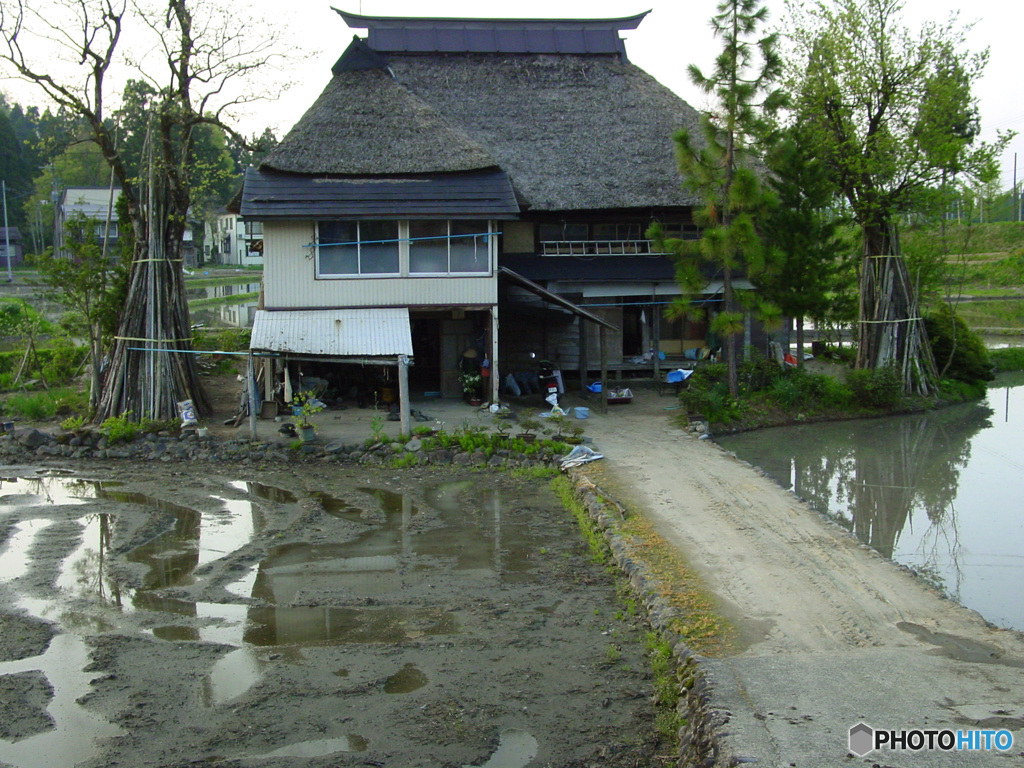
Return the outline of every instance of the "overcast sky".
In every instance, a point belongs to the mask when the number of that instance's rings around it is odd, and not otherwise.
[[[685,68],[693,62],[707,72],[721,46],[711,35],[709,20],[715,12],[717,0],[630,1],[590,0],[519,0],[515,3],[456,0],[413,1],[407,0],[289,0],[288,24],[298,44],[320,52],[309,56],[300,67],[302,84],[290,89],[283,102],[266,109],[264,123],[272,123],[281,135],[316,97],[329,79],[331,67],[354,34],[331,6],[367,15],[423,16],[507,16],[552,18],[589,17],[622,17],[652,10],[637,30],[625,33],[628,58],[699,109],[705,100],[688,81]],[[991,59],[976,92],[981,104],[983,139],[995,139],[996,130],[1013,129],[1024,135],[1024,89],[1020,84],[1020,61],[1014,57],[1020,42],[1024,7],[1004,0],[975,0],[969,4],[948,0],[907,0],[905,13],[908,25],[916,26],[923,21],[943,22],[962,5],[961,23],[975,22],[968,40],[971,50],[990,49]],[[1002,184],[1009,188],[1013,179],[1013,151],[1019,152],[1017,180],[1024,179],[1024,137],[1017,136],[1003,160]],[[767,4],[774,20],[780,22],[785,9],[781,0],[769,0]],[[277,0],[256,0],[255,10],[263,1],[276,12],[281,7]]]
[[[688,81],[685,68],[692,62],[708,72],[721,45],[710,32],[709,22],[718,0],[648,0],[518,0],[514,3],[473,0],[299,0],[252,0],[239,7],[239,13],[262,15],[274,25],[285,25],[286,39],[302,52],[292,60],[287,76],[296,83],[271,101],[253,105],[241,125],[246,133],[257,133],[269,125],[281,137],[313,102],[330,79],[330,69],[355,34],[330,6],[368,15],[423,16],[503,16],[555,18],[620,17],[651,11],[637,30],[625,33],[628,58],[699,109],[705,106],[704,98]],[[1024,104],[1016,51],[1021,34],[1024,6],[999,0],[973,0],[960,15],[961,23],[975,22],[968,39],[971,50],[990,49],[991,59],[975,93],[980,99],[983,139],[994,140],[997,130],[1015,129],[1024,135]],[[959,4],[953,0],[906,0],[905,18],[911,27],[924,21],[944,22]],[[1014,152],[1018,152],[1018,180],[1024,179],[1024,136],[1017,136],[1003,158],[1001,180],[1004,187],[1012,185]],[[5,80],[0,86],[22,104],[41,104],[38,92]],[[785,10],[782,0],[768,0],[774,23],[781,21]]]

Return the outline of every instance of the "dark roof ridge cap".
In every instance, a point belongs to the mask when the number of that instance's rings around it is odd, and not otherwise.
[[[412,181],[442,177],[489,175],[500,173],[506,173],[498,164],[469,170],[374,174],[360,173],[308,173],[284,170],[271,166],[262,165],[257,168],[250,166],[246,168],[246,174],[253,173],[305,178],[315,181],[367,181],[378,180],[383,182],[408,180]]]
[[[526,18],[504,17],[497,18],[477,17],[422,17],[400,16],[373,16],[351,13],[332,6],[332,10],[340,14],[349,26],[358,29],[369,28],[387,22],[402,22],[416,25],[477,23],[495,25],[535,25],[540,26],[556,24],[581,24],[587,26],[613,26],[619,30],[636,29],[646,16],[651,13],[651,9],[631,16],[607,18]]]

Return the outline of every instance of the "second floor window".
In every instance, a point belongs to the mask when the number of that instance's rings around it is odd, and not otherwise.
[[[98,240],[102,241],[105,236],[115,240],[118,237],[117,222],[110,222],[108,226],[105,222],[95,224],[94,230],[95,236]]]
[[[323,220],[316,223],[316,275],[321,278],[414,276],[419,277],[457,275],[490,275],[494,240],[487,221],[463,220],[377,221],[335,221]]]
[[[368,222],[342,221],[320,221],[317,225],[317,276],[399,275],[399,256],[398,223],[393,221]]]
[[[409,221],[409,274],[488,273],[490,265],[487,229],[486,222],[452,220],[454,221]]]

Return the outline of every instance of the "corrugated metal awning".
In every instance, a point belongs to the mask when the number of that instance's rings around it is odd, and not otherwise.
[[[399,355],[413,356],[408,308],[395,308],[341,309],[321,310],[258,310],[255,315],[250,346],[253,351],[360,360],[377,359],[395,361]]]

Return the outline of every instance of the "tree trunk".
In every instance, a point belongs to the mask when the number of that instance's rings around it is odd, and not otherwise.
[[[857,367],[876,369],[893,363],[901,372],[905,393],[927,395],[934,393],[937,380],[936,366],[916,299],[903,258],[895,255],[869,255],[864,258],[861,271],[861,296]]]
[[[180,226],[175,224],[175,217],[184,218],[184,212],[168,211],[166,190],[160,183],[159,174],[150,174],[150,198],[144,226],[136,228],[135,260],[131,269],[128,293],[105,382],[98,419],[127,415],[135,422],[142,419],[167,420],[178,418],[178,401],[191,400],[198,415],[209,415],[210,408],[200,380],[192,347],[191,323],[183,285]]]
[[[738,398],[738,371],[735,344],[736,334],[730,331],[722,334],[722,340],[723,352],[727,366],[728,384],[730,395],[733,399]],[[733,290],[730,267],[726,266],[723,270],[723,311],[728,313],[733,311]]]
[[[797,365],[800,369],[804,367],[804,319],[802,315],[796,319],[796,346],[797,353],[796,355]]]

